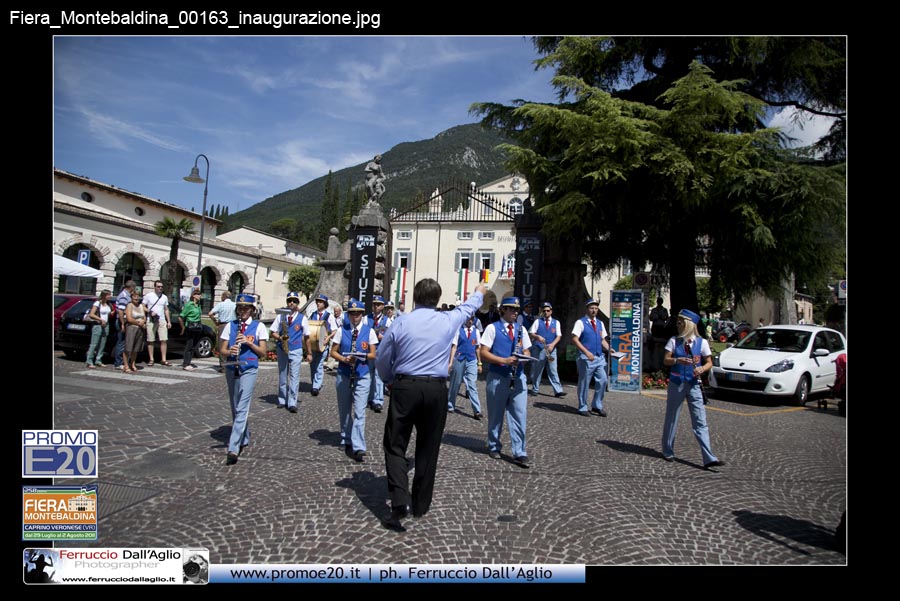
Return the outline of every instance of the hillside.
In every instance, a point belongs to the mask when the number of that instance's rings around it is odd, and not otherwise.
[[[381,201],[386,213],[392,207],[405,206],[419,194],[429,195],[439,184],[452,180],[472,181],[483,184],[505,175],[504,155],[495,149],[497,145],[508,141],[492,131],[485,130],[479,124],[468,124],[451,128],[427,140],[401,143],[382,153],[386,192]],[[245,225],[264,231],[270,231],[270,224],[282,218],[303,219],[309,228],[314,225],[320,212],[327,174],[296,188],[280,193],[227,217],[220,231],[225,232]],[[364,163],[333,172],[333,181],[339,186],[341,203],[345,199],[348,176],[354,188],[363,186],[365,180]]]

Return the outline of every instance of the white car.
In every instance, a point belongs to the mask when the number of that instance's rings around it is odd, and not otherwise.
[[[797,406],[804,404],[811,394],[830,390],[829,386],[834,384],[836,372],[835,361],[840,354],[846,352],[846,340],[840,332],[825,327],[798,325],[774,325],[757,328],[734,346],[726,349],[713,359],[713,367],[710,377],[710,385],[717,391],[729,391],[791,397]]]

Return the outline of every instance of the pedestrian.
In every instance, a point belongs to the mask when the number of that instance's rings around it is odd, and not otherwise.
[[[397,307],[396,316],[398,316],[402,315],[406,313],[406,310],[405,303],[401,301]]]
[[[467,319],[464,326],[460,328],[457,338],[451,348],[449,369],[450,381],[448,400],[448,413],[456,412],[456,400],[460,384],[465,380],[467,395],[472,406],[474,419],[482,420],[481,406],[476,385],[478,374],[482,373],[483,366],[481,357],[480,336],[474,325],[475,319],[473,315]]]
[[[253,392],[258,373],[259,359],[266,355],[268,335],[268,330],[260,321],[253,319],[254,297],[249,294],[238,294],[236,301],[237,320],[226,325],[220,337],[220,352],[230,358],[226,363],[226,378],[233,422],[228,445],[226,465],[233,465],[237,463],[239,455],[250,442],[250,435],[248,419]]]
[[[687,399],[694,435],[700,447],[704,468],[722,466],[726,463],[718,459],[712,452],[701,387],[701,376],[712,369],[711,351],[708,342],[698,335],[696,326],[700,318],[698,314],[683,308],[676,319],[676,324],[679,329],[677,337],[670,338],[665,347],[664,364],[671,367],[667,395],[665,419],[662,437],[662,454],[664,459],[670,462],[674,461],[674,444],[677,424],[683,401]]]
[[[187,303],[183,306],[182,310],[178,318],[181,329],[180,335],[186,335],[185,346],[183,354],[183,360],[182,369],[188,371],[192,371],[196,369],[192,364],[193,350],[196,346],[203,331],[203,327],[201,321],[202,314],[200,305],[201,299],[201,292],[199,288],[194,288]]]
[[[591,299],[586,303],[587,308],[585,316],[576,321],[572,331],[572,340],[580,352],[576,360],[576,365],[578,373],[578,387],[579,415],[588,416],[592,413],[605,418],[608,414],[603,408],[603,400],[608,380],[606,359],[604,353],[610,350],[609,344],[606,340],[606,332],[604,324],[597,317],[599,310],[599,301]],[[590,386],[592,379],[594,383],[595,389],[589,414],[588,409],[588,398]]]
[[[309,349],[309,331],[306,316],[299,310],[300,302],[299,292],[289,292],[286,298],[287,310],[277,309],[275,318],[271,325],[269,337],[275,345],[278,363],[279,379],[277,406],[295,414],[298,410],[299,397],[300,369],[304,356],[312,363],[312,355]]]
[[[117,338],[114,353],[114,368],[128,371],[127,364],[123,359],[126,342],[127,325],[125,313],[127,307],[131,302],[131,297],[135,288],[135,282],[129,278],[124,284],[123,288],[118,295],[116,299],[116,319],[110,325]]]
[[[490,364],[486,380],[486,397],[488,416],[488,451],[491,458],[500,460],[502,426],[504,415],[508,424],[513,462],[524,469],[529,467],[526,445],[527,401],[527,384],[524,372],[524,362],[520,362],[518,355],[530,356],[530,338],[524,327],[516,321],[520,305],[519,297],[507,297],[502,300],[500,307],[501,319],[486,327],[481,342],[483,360]]]
[[[367,447],[365,437],[366,410],[371,382],[369,374],[369,362],[375,359],[378,341],[375,331],[364,318],[365,306],[361,301],[350,299],[347,310],[348,322],[339,327],[334,336],[330,355],[339,362],[336,378],[336,388],[338,403],[341,442],[347,455],[361,463],[365,461]]]
[[[369,325],[376,333],[379,343],[390,325],[391,320],[387,316],[384,311],[385,305],[385,301],[383,297],[379,295],[375,295],[372,302],[373,312],[367,318]],[[382,413],[384,402],[384,382],[378,374],[375,368],[374,361],[370,361],[371,383],[369,394],[369,405],[375,413]]]
[[[320,294],[315,298],[316,310],[309,315],[309,320],[316,323],[310,323],[306,333],[309,338],[313,326],[318,326],[318,336],[325,336],[336,331],[338,326],[333,316],[327,309],[329,305],[328,296]],[[318,396],[324,380],[324,358],[327,346],[320,351],[318,339],[307,341],[309,351],[311,352],[310,367],[311,374],[312,396]]]
[[[143,301],[150,319],[147,329],[147,342],[149,359],[147,365],[154,366],[154,343],[158,337],[160,342],[161,364],[167,366],[172,366],[167,359],[167,343],[169,330],[172,326],[169,308],[169,302],[163,291],[163,283],[158,280],[154,282],[154,290],[144,296]]]
[[[226,325],[236,319],[235,303],[231,299],[231,292],[226,290],[221,293],[221,302],[208,312],[208,316],[213,320],[217,327],[217,337],[220,337]],[[219,366],[218,370],[221,374],[224,368],[224,364],[226,357],[219,353]]]
[[[115,306],[110,301],[111,291],[103,289],[100,294],[98,300],[94,301],[85,319],[92,324],[90,345],[86,357],[86,368],[105,367],[102,362],[109,330],[109,321],[111,315],[115,317]]]
[[[548,377],[556,398],[565,396],[558,374],[557,347],[562,337],[562,327],[559,321],[552,317],[553,309],[551,302],[544,301],[541,305],[541,316],[535,320],[529,331],[534,340],[531,355],[538,360],[532,364],[532,372],[533,376],[531,394],[535,395],[539,394],[539,387],[545,368],[548,372]]]
[[[137,371],[136,364],[136,358],[143,347],[146,336],[147,316],[145,308],[141,302],[141,295],[136,291],[132,291],[131,301],[127,306],[125,311],[126,323],[124,358],[123,368],[126,373],[132,373]]]
[[[386,528],[403,531],[402,521],[411,511],[416,518],[425,515],[431,506],[440,445],[447,414],[447,363],[452,342],[461,326],[483,302],[485,286],[480,283],[465,303],[453,311],[441,312],[436,310],[442,293],[441,286],[436,280],[428,278],[419,281],[414,288],[413,297],[415,308],[392,325],[383,338],[376,357],[376,364],[380,377],[392,388],[383,441],[388,488],[392,509],[389,517],[382,522]],[[408,483],[406,451],[414,427],[416,431],[415,471],[411,495]]]
[[[652,309],[649,314],[650,332],[649,363],[649,367],[651,371],[659,371],[663,369],[663,361],[664,347],[665,343],[668,339],[667,332],[667,328],[669,321],[669,314],[667,309],[663,305],[663,298],[657,297],[657,306]]]

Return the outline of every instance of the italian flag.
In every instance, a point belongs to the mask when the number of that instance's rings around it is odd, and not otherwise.
[[[405,296],[407,272],[407,268],[397,268],[395,275],[394,282],[395,287],[394,300],[395,306],[399,306],[400,303],[405,302]]]
[[[469,269],[460,269],[459,274],[457,294],[459,298],[465,301],[468,295],[468,285]]]

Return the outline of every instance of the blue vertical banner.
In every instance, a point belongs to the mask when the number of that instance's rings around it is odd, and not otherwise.
[[[611,295],[610,320],[610,362],[609,390],[627,392],[640,393],[642,378],[643,346],[643,327],[644,303],[642,290],[612,290]]]

